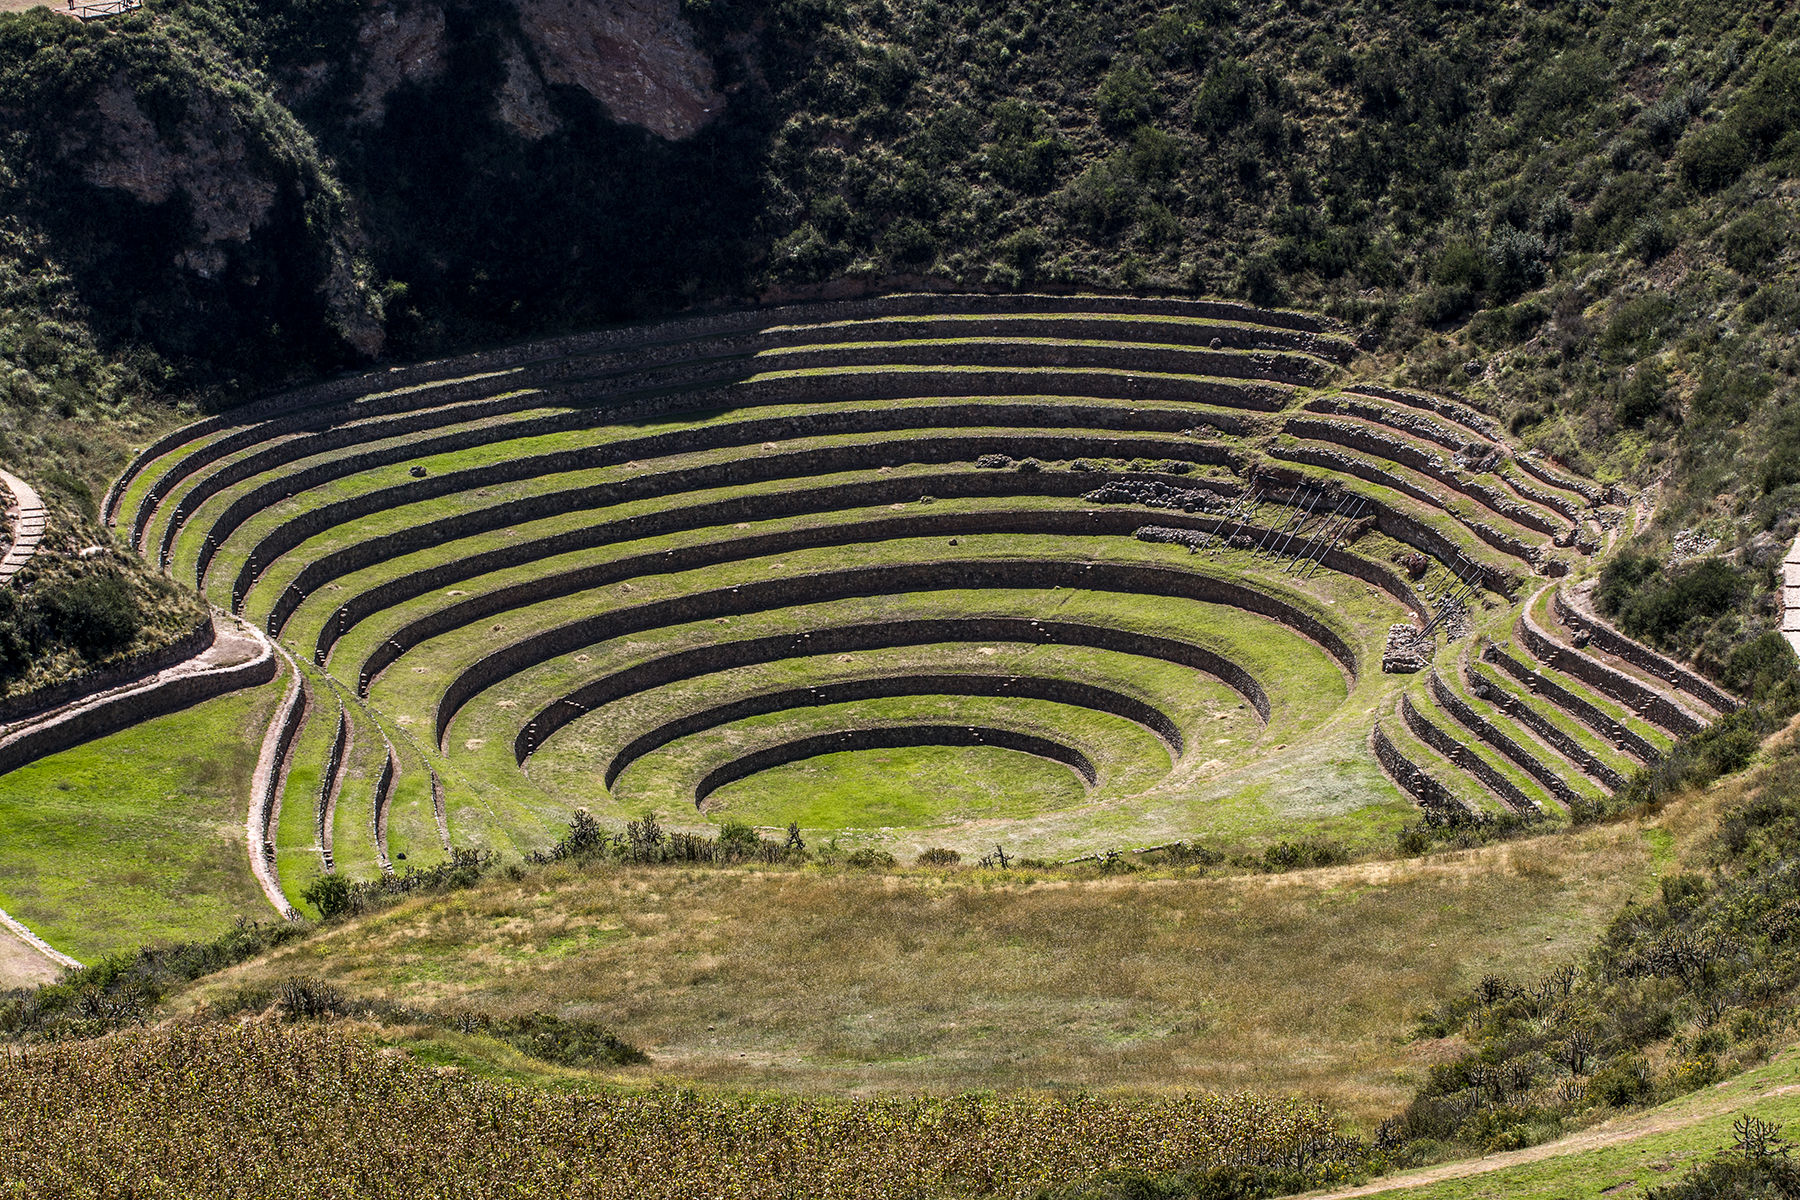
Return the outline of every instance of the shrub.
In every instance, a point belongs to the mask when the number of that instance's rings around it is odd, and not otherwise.
[[[952,849],[932,847],[922,851],[915,860],[917,865],[931,867],[948,867],[958,865],[962,858],[958,851]]]
[[[61,641],[92,658],[128,645],[137,635],[141,623],[136,603],[124,581],[116,576],[88,576],[44,589],[38,602],[49,628]]]
[[[897,865],[897,861],[891,853],[880,849],[865,847],[852,852],[845,859],[846,865],[860,869],[890,868]]]
[[[928,265],[937,255],[937,242],[930,230],[918,220],[906,218],[893,223],[882,236],[881,247],[883,254],[897,265],[908,266]]]
[[[318,875],[301,893],[301,899],[319,910],[323,917],[329,918],[348,913],[351,907],[351,884],[343,875],[336,873]]]
[[[1117,64],[1100,83],[1095,95],[1095,106],[1101,125],[1114,132],[1128,131],[1147,122],[1162,102],[1151,75],[1139,64]]]
[[[1494,292],[1504,297],[1541,286],[1546,276],[1548,249],[1541,235],[1502,226],[1495,234],[1488,248],[1488,264],[1487,279]]]
[[[1193,106],[1196,127],[1204,131],[1223,132],[1250,118],[1259,106],[1260,80],[1248,66],[1236,60],[1226,60],[1216,64],[1209,70],[1194,99]]]
[[[1719,124],[1694,132],[1684,139],[1677,155],[1677,170],[1683,182],[1698,191],[1709,194],[1720,190],[1736,181],[1750,162],[1750,146],[1731,124]]]
[[[1654,364],[1644,364],[1620,390],[1614,406],[1614,415],[1619,424],[1631,428],[1640,428],[1651,418],[1663,414],[1668,395],[1666,377],[1661,369]]]
[[[1754,701],[1760,701],[1778,685],[1792,678],[1797,665],[1793,648],[1780,632],[1770,631],[1733,649],[1721,674],[1721,681],[1725,687]]]
[[[1786,238],[1778,213],[1765,207],[1744,216],[1727,227],[1723,240],[1726,263],[1740,274],[1753,275],[1783,250]]]

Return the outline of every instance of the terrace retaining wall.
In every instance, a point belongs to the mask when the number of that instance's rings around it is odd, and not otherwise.
[[[1423,742],[1459,768],[1472,775],[1510,807],[1520,814],[1541,812],[1540,806],[1478,754],[1472,753],[1459,741],[1445,732],[1416,710],[1409,695],[1403,693],[1401,699],[1402,718],[1408,729]]]
[[[1428,809],[1449,806],[1466,808],[1465,803],[1440,782],[1412,761],[1395,745],[1378,719],[1371,732],[1371,745],[1378,762],[1395,785],[1412,796],[1423,807]]]
[[[1675,735],[1689,735],[1704,728],[1704,723],[1665,697],[1632,678],[1571,647],[1564,645],[1550,637],[1533,622],[1528,611],[1521,611],[1516,627],[1522,643],[1533,656],[1551,668],[1569,674],[1633,709],[1644,719]]]
[[[1225,302],[1168,300],[1138,301],[1120,297],[1036,296],[951,296],[903,294],[862,301],[823,302],[768,309],[740,310],[650,324],[624,326],[334,379],[285,391],[171,432],[137,455],[105,494],[102,520],[112,521],[120,495],[146,465],[184,443],[231,426],[302,408],[454,380],[477,373],[492,373],[625,347],[677,342],[791,324],[849,321],[924,313],[1121,313],[1245,323],[1269,327],[1256,348],[1287,348],[1343,363],[1355,355],[1354,347],[1334,334],[1343,327],[1305,314],[1266,310]],[[1310,336],[1290,340],[1282,331]]]
[[[1027,560],[928,562],[806,574],[693,593],[671,599],[589,616],[536,634],[493,651],[459,673],[449,684],[438,706],[434,735],[441,746],[452,718],[471,697],[502,680],[557,656],[625,634],[715,618],[858,597],[938,590],[1065,588],[1165,596],[1228,605],[1266,617],[1319,644],[1354,684],[1358,668],[1354,652],[1338,633],[1292,604],[1237,582],[1152,566]]]
[[[671,653],[612,672],[550,702],[525,722],[514,739],[514,754],[521,764],[561,728],[608,703],[655,688],[704,677],[720,671],[803,657],[852,653],[940,643],[992,642],[1080,646],[1170,662],[1212,675],[1242,697],[1266,724],[1272,710],[1265,689],[1248,671],[1208,648],[1170,638],[1079,622],[1034,620],[1022,617],[920,619],[870,622],[827,627],[806,635],[778,635],[711,644]],[[1165,716],[1155,715],[1173,735],[1172,743],[1179,751],[1181,736]],[[607,787],[623,767],[628,747],[606,775]],[[841,684],[815,690],[835,697],[814,703],[837,703]],[[1060,702],[1079,703],[1077,691],[1068,691]]]
[[[90,671],[53,685],[0,699],[0,722],[11,724],[30,719],[94,693],[139,682],[202,653],[211,647],[216,637],[211,615],[200,621],[184,635],[163,647],[136,655],[114,665]]]
[[[1483,697],[1529,729],[1610,791],[1616,792],[1626,785],[1624,777],[1590,752],[1577,740],[1545,717],[1529,704],[1523,702],[1465,662],[1463,668],[1468,685],[1479,694],[1482,689],[1493,691],[1494,696]]]
[[[1695,673],[1618,632],[1608,624],[1570,604],[1559,587],[1552,595],[1552,612],[1564,625],[1586,630],[1593,644],[1666,682],[1676,689],[1689,693],[1720,713],[1734,712],[1741,705],[1738,700]]]
[[[1533,777],[1565,805],[1574,806],[1578,800],[1576,794],[1563,779],[1524,747],[1483,717],[1449,687],[1434,668],[1428,676],[1427,686],[1434,701],[1454,719]]]
[[[160,683],[152,683],[102,698],[63,717],[24,729],[0,740],[0,775],[33,761],[121,731],[157,717],[168,715],[228,692],[269,682],[276,677],[278,665],[272,648],[265,646],[261,655],[249,662],[202,673],[180,675]]]
[[[695,799],[697,808],[717,788],[777,766],[833,753],[924,746],[994,746],[1034,755],[1069,766],[1090,788],[1097,783],[1097,772],[1089,759],[1079,751],[1045,738],[1017,731],[989,727],[941,725],[904,725],[860,729],[816,735],[756,751],[714,769],[697,784]]]
[[[634,761],[678,739],[744,719],[796,709],[892,697],[953,695],[1043,700],[1118,716],[1151,730],[1171,749],[1173,758],[1180,756],[1183,738],[1175,723],[1158,708],[1117,691],[1075,681],[1043,677],[966,674],[892,675],[761,694],[683,716],[634,739],[614,756],[603,775],[605,786],[611,788],[622,771]]]
[[[1526,663],[1509,655],[1491,642],[1482,652],[1482,659],[1498,666],[1530,689],[1542,693],[1554,704],[1604,736],[1609,737],[1620,750],[1628,752],[1647,763],[1659,762],[1663,754],[1652,743],[1579,695],[1569,691]]]

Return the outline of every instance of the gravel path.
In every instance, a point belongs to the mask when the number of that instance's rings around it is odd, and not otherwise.
[[[298,737],[284,739],[282,735],[292,709],[306,704],[303,676],[289,653],[250,625],[244,627],[282,659],[291,680],[283,699],[272,714],[253,775],[247,813],[246,835],[252,872],[267,899],[284,919],[293,920],[299,917],[281,890],[273,862],[273,844],[269,840],[271,825],[278,817],[278,806],[290,763],[293,743]]]

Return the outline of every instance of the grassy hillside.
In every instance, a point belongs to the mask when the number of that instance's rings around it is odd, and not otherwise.
[[[684,3],[675,30],[711,58],[722,106],[688,135],[663,137],[612,118],[592,94],[563,82],[514,7],[491,0],[419,4],[402,13],[431,68],[390,79],[375,56],[383,35],[350,0],[296,6],[160,0],[139,14],[83,27],[41,11],[0,16],[5,237],[0,333],[10,440],[97,492],[133,445],[176,414],[381,354],[401,358],[709,303],[923,280],[962,287],[1105,288],[1236,295],[1327,309],[1365,330],[1373,374],[1460,393],[1548,452],[1605,478],[1658,487],[1662,506],[1646,545],[1661,558],[1677,530],[1739,556],[1725,597],[1652,636],[1721,670],[1731,649],[1771,626],[1768,561],[1800,525],[1800,425],[1789,419],[1799,314],[1786,195],[1797,152],[1795,17],[1776,6],[1222,3],[1024,4]],[[537,96],[536,125],[518,123],[516,88]]]

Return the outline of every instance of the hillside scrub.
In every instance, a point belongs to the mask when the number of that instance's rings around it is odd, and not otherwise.
[[[1790,420],[1800,302],[1785,198],[1799,154],[1794,13],[1759,5],[1337,6],[1154,0],[1107,6],[955,0],[728,4],[686,0],[681,10],[729,102],[689,136],[670,141],[612,120],[591,94],[546,82],[515,8],[494,0],[421,5],[442,18],[441,70],[401,79],[368,109],[378,69],[360,43],[367,14],[348,0],[282,6],[158,0],[141,13],[85,26],[34,13],[0,15],[0,92],[10,96],[0,174],[8,223],[0,260],[0,346],[8,410],[97,492],[137,430],[167,422],[179,398],[200,409],[381,354],[409,358],[723,301],[796,296],[823,284],[1118,289],[1235,296],[1319,308],[1363,328],[1374,351],[1364,371],[1460,395],[1567,464],[1636,485],[1671,467],[1644,551],[1660,555],[1678,530],[1700,529],[1753,571],[1800,528],[1800,424]],[[1759,635],[1749,622],[1711,630],[1703,662]],[[57,432],[78,415],[103,429],[93,454]],[[536,125],[505,117],[519,88],[542,96]],[[206,163],[179,149],[209,140],[221,149]],[[322,61],[319,45],[359,46]]]
[[[1395,1154],[1400,1162],[1529,1146],[1610,1109],[1653,1103],[1694,1090],[1766,1058],[1793,1026],[1800,1008],[1800,963],[1790,945],[1800,926],[1800,750],[1787,738],[1769,764],[1744,781],[1740,796],[1719,809],[1716,828],[1686,852],[1688,872],[1664,874],[1658,895],[1648,903],[1627,903],[1586,956],[1525,982],[1491,973],[1471,991],[1423,1015],[1415,1035],[1426,1040],[1459,1037],[1470,1047],[1459,1058],[1433,1066],[1413,1102],[1387,1128],[1408,1146]],[[1741,759],[1694,779],[1698,785],[1742,765]]]

